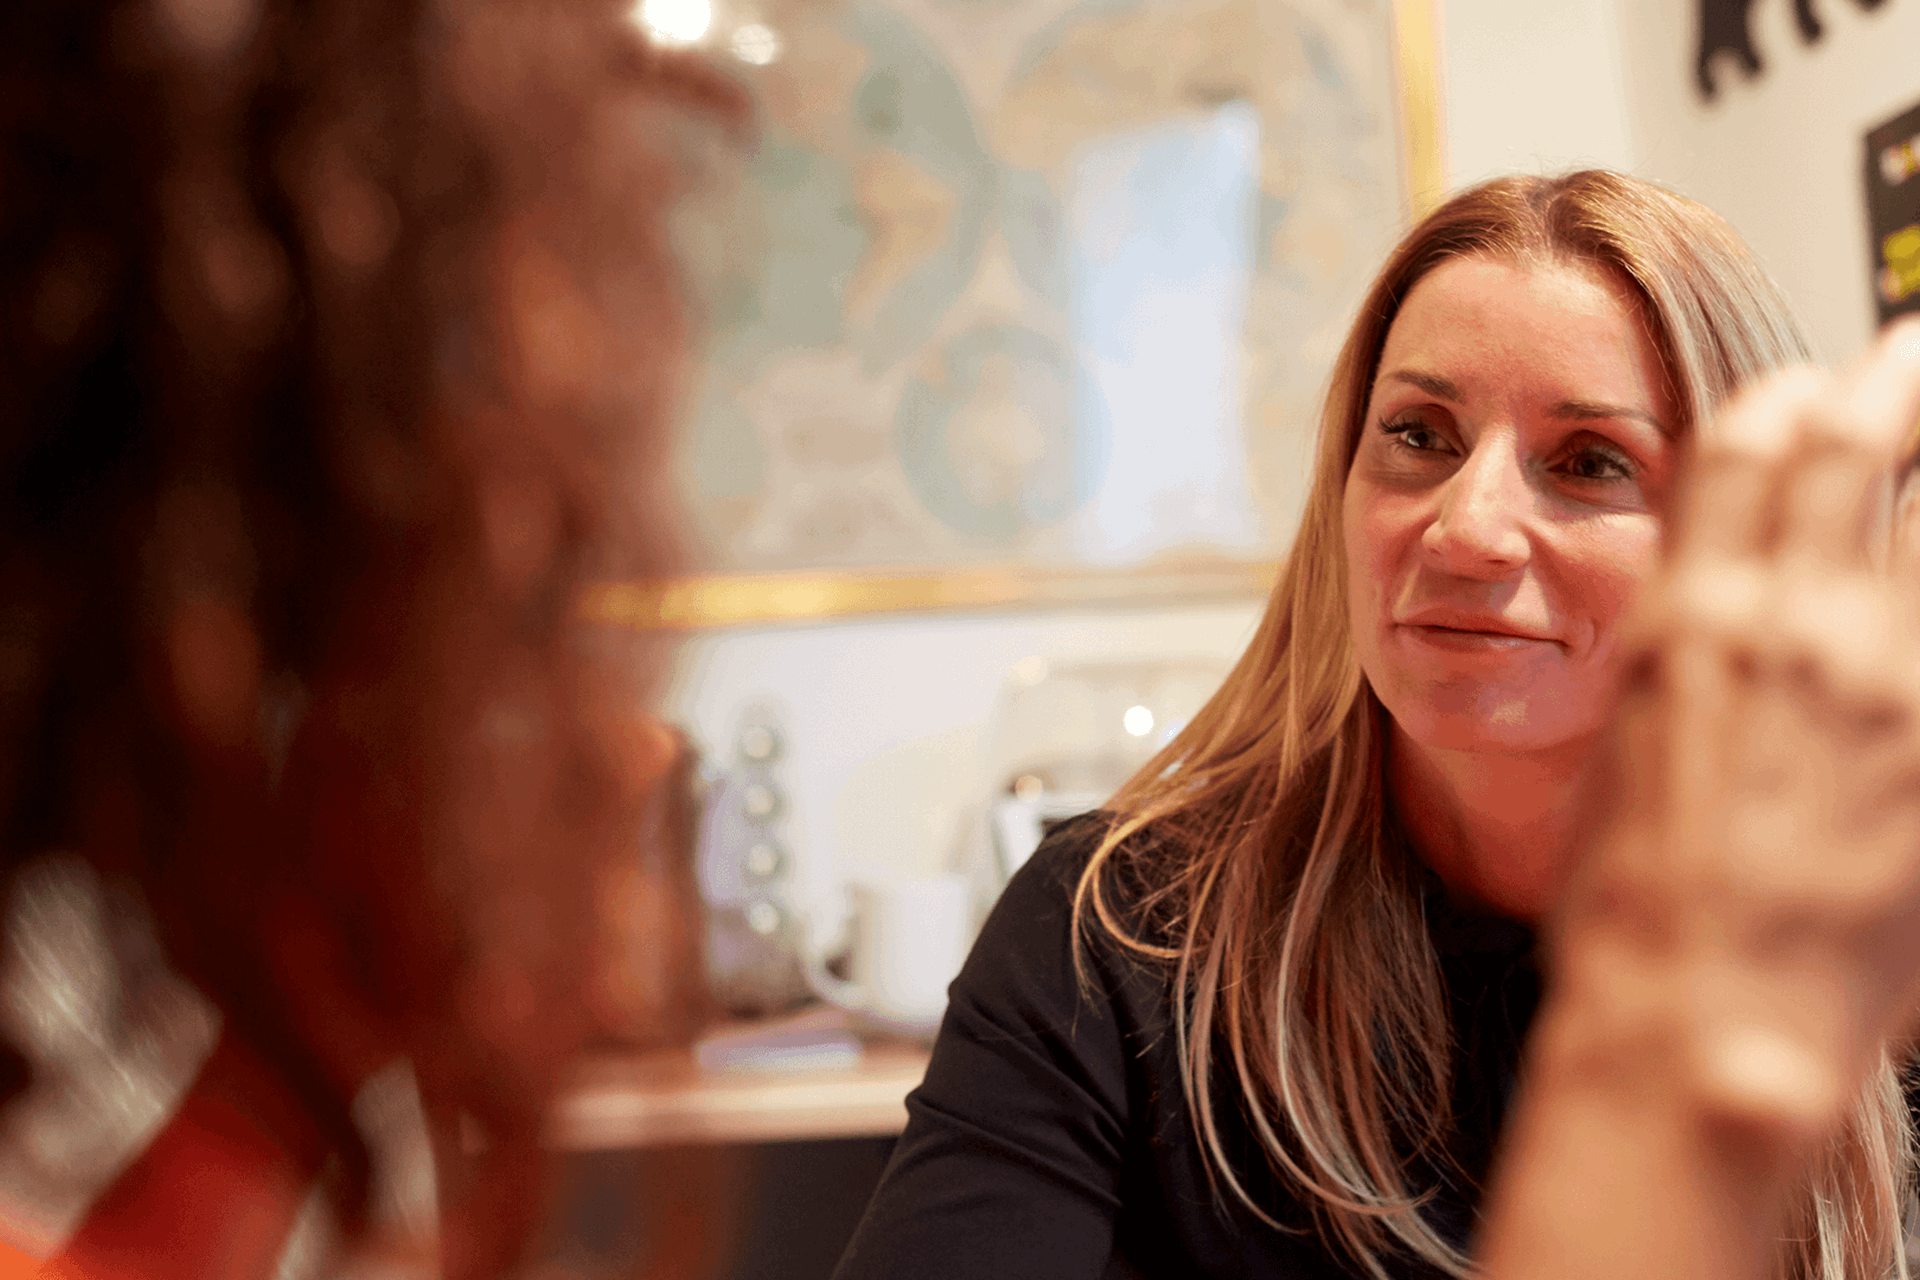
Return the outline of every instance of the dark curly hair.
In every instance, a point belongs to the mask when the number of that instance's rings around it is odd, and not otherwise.
[[[571,624],[584,577],[654,568],[671,544],[655,459],[684,329],[666,216],[706,135],[739,119],[733,91],[701,66],[650,51],[616,5],[589,0],[11,0],[0,16],[0,879],[52,848],[78,854],[146,897],[170,959],[290,1081],[346,1160],[344,1209],[364,1198],[364,1165],[326,1039],[358,1035],[411,1056],[429,1107],[476,1118],[494,1140],[466,1270],[497,1267],[527,1225],[513,1170],[531,1161],[550,1077],[526,1066],[563,1055],[570,1028],[530,1032],[498,1009],[501,973],[540,1011],[577,976],[526,878],[527,853],[627,838],[619,733],[583,738],[561,722],[608,700],[609,664],[594,665]],[[0,1089],[19,1091],[28,1068],[8,1053]],[[505,807],[528,778],[544,779],[525,812]],[[287,996],[324,972],[326,999]],[[301,1013],[329,1001],[346,1012],[332,1022]]]

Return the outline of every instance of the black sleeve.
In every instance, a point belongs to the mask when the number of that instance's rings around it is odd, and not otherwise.
[[[909,1120],[881,1182],[835,1274],[835,1280],[1022,1280],[1098,1280],[1109,1268],[1129,1126],[1128,1047],[1136,1036],[1118,993],[1141,979],[1136,966],[1107,946],[1092,948],[1094,993],[1083,999],[1073,967],[1070,919],[1072,887],[1102,829],[1098,820],[1082,819],[1053,834],[1007,885],[954,985],[924,1082],[907,1100]]]

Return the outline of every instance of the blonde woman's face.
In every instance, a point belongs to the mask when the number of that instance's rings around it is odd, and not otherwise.
[[[1343,497],[1351,628],[1362,669],[1401,733],[1429,749],[1528,754],[1576,748],[1596,735],[1609,715],[1621,620],[1639,584],[1657,565],[1665,500],[1677,460],[1676,413],[1634,295],[1607,273],[1576,266],[1525,266],[1475,256],[1445,262],[1415,285],[1389,331]]]

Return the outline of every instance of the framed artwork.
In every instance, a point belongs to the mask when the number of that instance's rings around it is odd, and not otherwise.
[[[638,14],[658,31],[734,60],[757,105],[756,149],[691,206],[680,230],[705,334],[675,453],[675,476],[696,551],[684,578],[603,587],[590,608],[605,619],[675,628],[789,621],[900,609],[1009,607],[1246,594],[1263,590],[1292,536],[1309,482],[1311,445],[1325,376],[1369,277],[1408,220],[1441,190],[1430,0],[733,0],[646,0]]]

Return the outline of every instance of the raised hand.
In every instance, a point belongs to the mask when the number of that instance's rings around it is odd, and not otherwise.
[[[1920,989],[1920,588],[1920,512],[1889,521],[1890,476],[1920,414],[1920,326],[1894,329],[1851,375],[1787,372],[1744,393],[1699,437],[1689,480],[1668,523],[1668,567],[1644,601],[1627,667],[1610,785],[1595,801],[1596,846],[1576,877],[1550,934],[1550,999],[1530,1048],[1527,1084],[1490,1212],[1483,1253],[1489,1276],[1757,1277],[1768,1273],[1829,1144],[1896,1141],[1897,1098],[1862,1106],[1870,1076],[1888,1084],[1885,1045],[1910,1024]]]
[[[1627,956],[1636,954],[1665,985],[1684,973],[1687,1035],[1677,1067],[1690,1073],[1703,1104],[1739,1121],[1818,1134],[1850,1099],[1868,1058],[1906,1019],[1920,975],[1920,580],[1887,553],[1886,478],[1920,411],[1920,327],[1893,333],[1850,378],[1795,371],[1751,389],[1702,435],[1692,481],[1671,523],[1670,569],[1647,603],[1621,713],[1615,823],[1570,898],[1563,949],[1575,982],[1586,943],[1613,950],[1602,984],[1610,1003],[1633,999]]]

